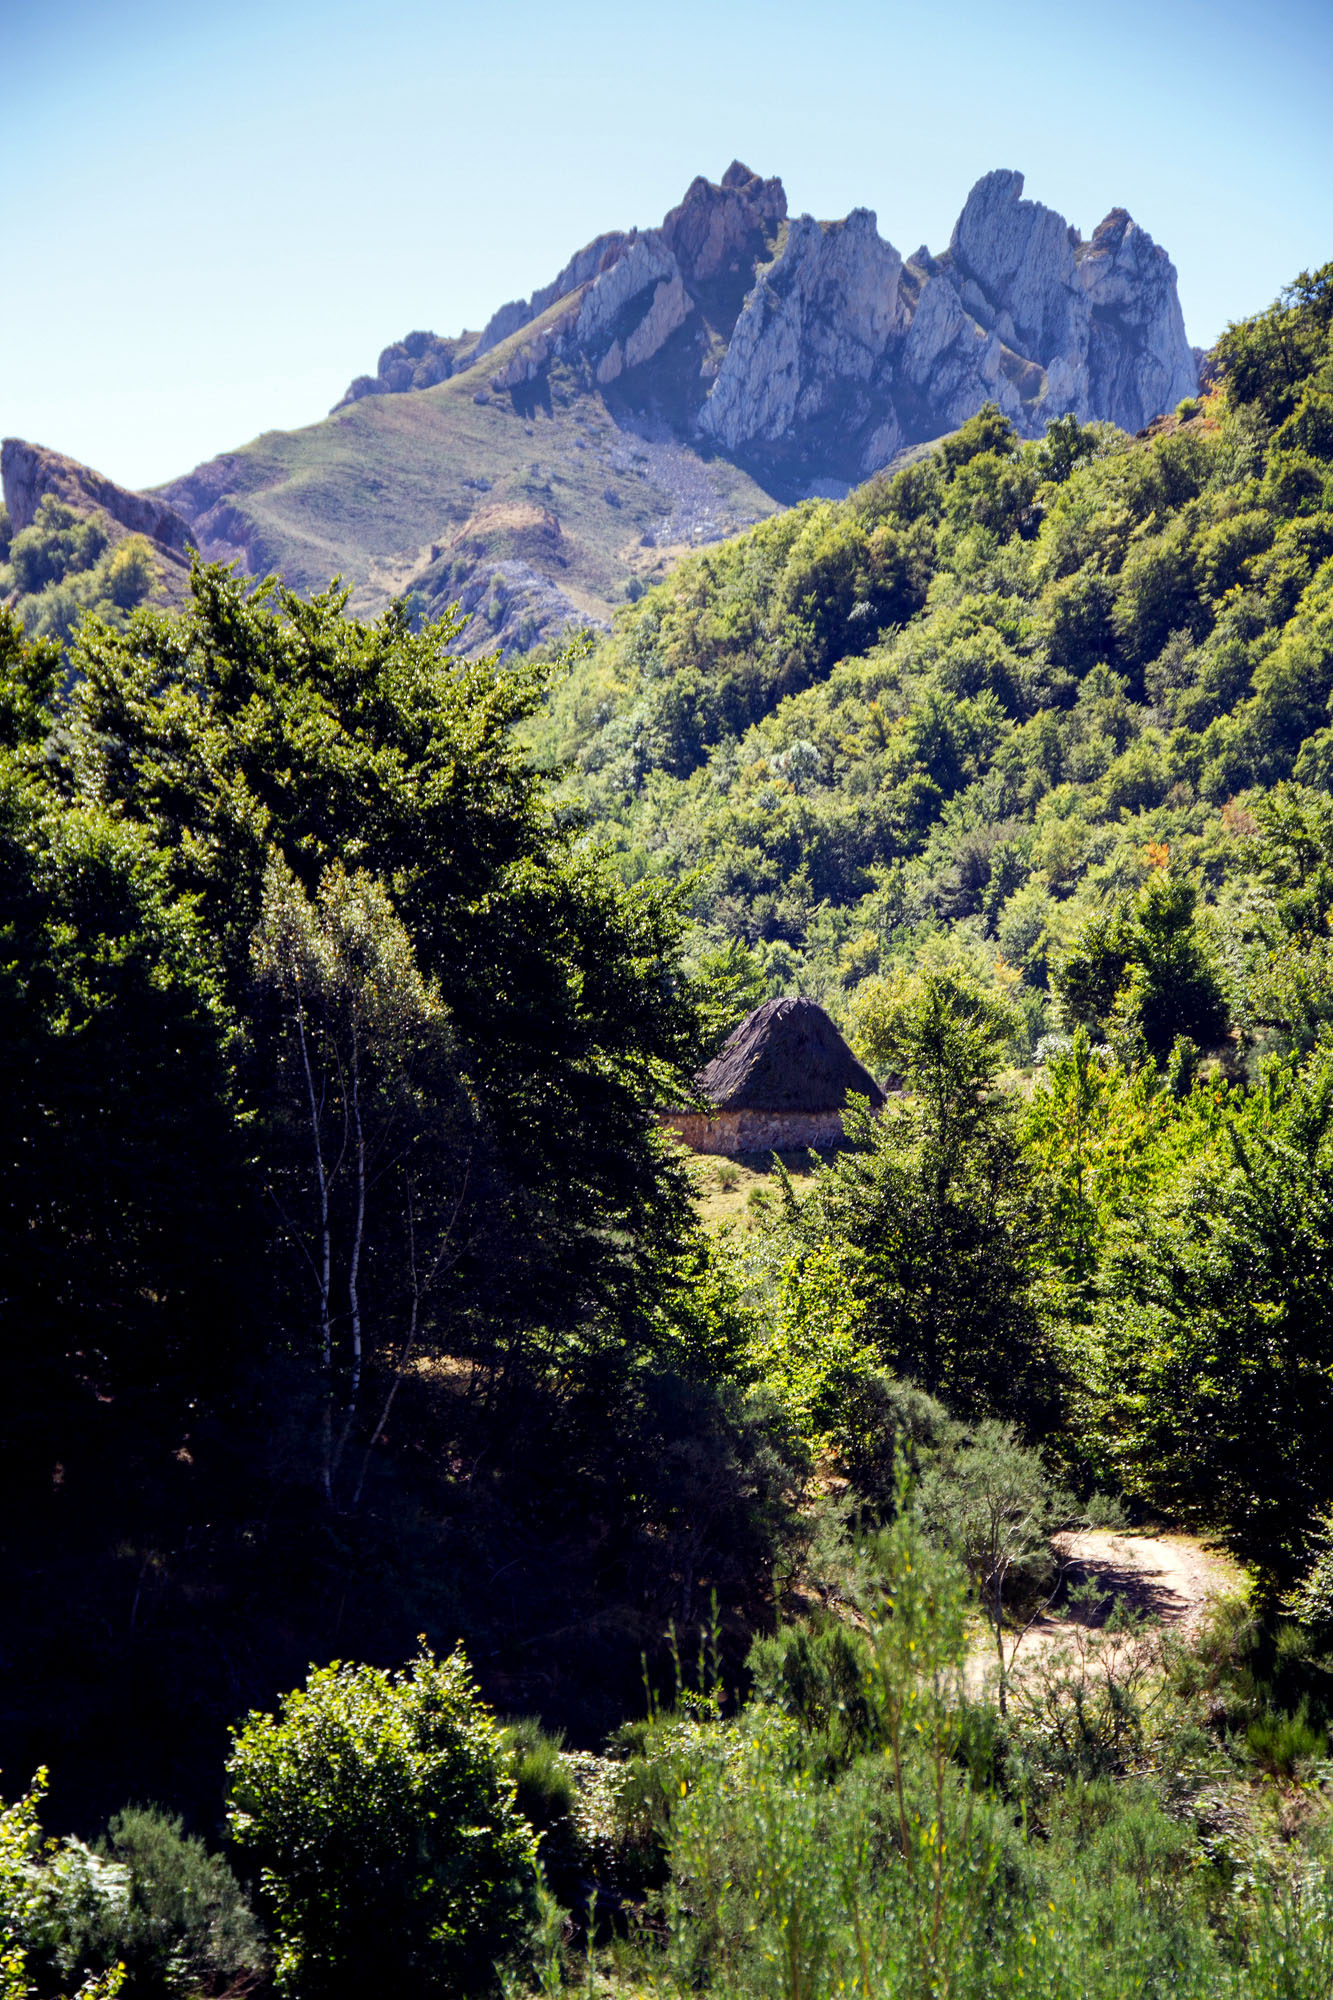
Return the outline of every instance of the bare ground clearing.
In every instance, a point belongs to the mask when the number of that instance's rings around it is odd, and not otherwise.
[[[1157,1621],[1188,1633],[1196,1628],[1210,1601],[1241,1586],[1244,1574],[1233,1561],[1198,1538],[1180,1534],[1143,1534],[1126,1531],[1085,1531],[1056,1537],[1062,1558],[1069,1562],[1067,1585],[1074,1587],[1096,1577],[1104,1596],[1090,1622],[1101,1624],[1117,1600]],[[1028,1643],[1041,1634],[1057,1638],[1069,1621],[1048,1617],[1033,1628]]]
[[[1243,1587],[1244,1573],[1229,1557],[1194,1536],[1176,1533],[1155,1534],[1124,1531],[1077,1531],[1055,1537],[1062,1562],[1067,1563],[1061,1596],[1066,1601],[1060,1611],[1043,1613],[1024,1633],[1016,1649],[1017,1631],[1005,1633],[1007,1672],[1020,1674],[1038,1663],[1044,1654],[1071,1647],[1088,1663],[1095,1654],[1105,1664],[1121,1656],[1126,1640],[1099,1641],[1100,1630],[1118,1605],[1143,1615],[1152,1627],[1191,1636],[1213,1600]],[[968,1663],[967,1682],[976,1691],[994,1676],[996,1656],[992,1632],[979,1631]],[[1097,1598],[1074,1606],[1067,1602],[1069,1593],[1096,1579]]]

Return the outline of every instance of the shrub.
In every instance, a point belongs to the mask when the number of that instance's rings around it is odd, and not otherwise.
[[[561,1758],[563,1735],[548,1735],[535,1718],[522,1718],[504,1725],[502,1737],[509,1773],[515,1787],[515,1801],[520,1814],[536,1832],[546,1833],[568,1818],[575,1802],[576,1786],[568,1766]]]
[[[253,1712],[235,1732],[229,1762],[229,1825],[238,1846],[259,1868],[261,1894],[273,1921],[279,1987],[306,2000],[391,1992],[397,2000],[446,1992],[460,2000],[492,1987],[495,1961],[515,1946],[536,1903],[536,1839],[518,1811],[500,1732],[479,1698],[461,1649],[441,1662],[424,1649],[398,1672],[340,1662],[311,1672],[304,1687],[285,1696],[278,1716]]]
[[[570,1760],[563,1753],[563,1733],[548,1734],[536,1718],[521,1718],[505,1724],[502,1734],[507,1771],[514,1784],[517,1809],[537,1836],[542,1875],[547,1889],[559,1905],[575,1908],[587,1898],[583,1885],[589,1870],[578,1818],[579,1789]]]
[[[801,1624],[756,1639],[747,1658],[756,1700],[798,1721],[806,1738],[819,1738],[824,1752],[821,1760],[831,1771],[851,1761],[855,1754],[875,1740],[875,1721],[867,1689],[869,1646],[861,1632],[833,1620],[823,1627]]]
[[[60,1872],[61,1859],[71,1856],[65,1872],[82,1878],[80,1893],[119,1895],[122,1884],[107,1872],[98,1880],[102,1867],[81,1843],[66,1843],[63,1852],[44,1864],[38,1808],[46,1787],[47,1773],[39,1769],[28,1792],[10,1804],[0,1800],[0,2000],[33,2000],[38,1989],[32,1984],[30,1953],[41,1940],[47,1917],[52,1878]],[[113,2000],[124,1984],[124,1972],[118,1965],[95,1980],[89,1978],[81,1987],[76,2000]]]
[[[109,556],[106,566],[105,589],[113,604],[121,610],[130,610],[144,601],[152,589],[155,577],[151,544],[143,535],[131,535],[121,542]]]
[[[1266,1713],[1250,1723],[1246,1732],[1246,1746],[1250,1754],[1263,1768],[1280,1776],[1291,1777],[1300,1761],[1327,1758],[1329,1745],[1326,1731],[1311,1723],[1303,1701],[1294,1714]]]
[[[104,1973],[121,1964],[127,1973],[126,1992],[136,2000],[196,2000],[196,1996],[241,1993],[255,1984],[265,1965],[261,1934],[240,1887],[223,1857],[209,1853],[202,1840],[184,1833],[181,1820],[153,1807],[130,1807],[115,1817],[94,1852],[76,1840],[64,1841],[42,1872],[40,1917],[33,1929],[33,1967],[67,1982],[88,1971]]]

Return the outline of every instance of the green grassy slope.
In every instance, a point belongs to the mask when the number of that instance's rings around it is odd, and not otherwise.
[[[277,569],[298,590],[321,588],[337,573],[353,585],[355,609],[372,613],[427,571],[422,609],[433,608],[443,573],[446,602],[478,561],[493,554],[523,560],[525,548],[492,541],[478,515],[515,507],[554,518],[541,529],[554,560],[543,564],[578,610],[602,619],[644,580],[659,578],[679,550],[761,519],[778,503],[736,466],[620,429],[590,371],[556,361],[513,387],[491,386],[568,305],[562,301],[471,369],[429,390],[363,399],[300,431],[271,433],[159,490],[196,521],[209,554],[240,553],[251,570]]]

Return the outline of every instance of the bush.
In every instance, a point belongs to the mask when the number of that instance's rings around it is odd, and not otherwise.
[[[241,1993],[255,1984],[263,1970],[264,1954],[260,1930],[224,1857],[209,1853],[202,1840],[184,1833],[181,1820],[152,1807],[130,1807],[115,1817],[94,1852],[77,1841],[65,1841],[42,1871],[40,1916],[33,1928],[33,1970],[70,1983],[81,1974],[125,1967],[127,2000],[194,2000],[197,1996]]]
[[[575,1801],[576,1787],[571,1771],[560,1755],[564,1736],[547,1734],[535,1718],[522,1718],[505,1725],[502,1738],[515,1791],[515,1802],[521,1815],[538,1834],[548,1834],[560,1823],[568,1820]]]
[[[259,1868],[261,1892],[274,1926],[279,1986],[303,2000],[390,1993],[398,2000],[446,1992],[460,2000],[492,1988],[495,1962],[516,1945],[536,1904],[536,1839],[518,1811],[500,1731],[481,1703],[461,1649],[442,1662],[426,1648],[398,1672],[340,1662],[311,1672],[304,1687],[285,1696],[278,1716],[253,1712],[235,1732],[230,1759],[229,1825],[235,1842]]]
[[[1295,1773],[1298,1763],[1327,1757],[1329,1745],[1326,1732],[1311,1722],[1303,1702],[1294,1714],[1267,1713],[1250,1722],[1246,1732],[1246,1746],[1251,1756],[1265,1769],[1279,1776],[1290,1777]]]
[[[152,590],[155,576],[151,543],[143,535],[131,535],[121,542],[109,556],[106,565],[105,590],[113,604],[121,610],[130,610],[144,601]]]
[[[537,1836],[542,1876],[547,1894],[558,1907],[578,1911],[586,1902],[589,1875],[601,1876],[600,1857],[590,1854],[585,1838],[586,1818],[572,1760],[563,1753],[563,1733],[548,1734],[536,1718],[520,1718],[504,1725],[503,1740],[507,1770],[514,1784],[517,1809]]]
[[[46,1787],[46,1771],[39,1769],[28,1792],[9,1804],[0,1799],[0,2000],[33,2000],[38,1990],[31,1977],[40,1967],[33,1962],[34,1947],[40,1948],[46,1930],[53,1887],[64,1874],[76,1899],[119,1898],[123,1888],[122,1880],[78,1842],[68,1843],[44,1864],[38,1808]],[[115,2000],[125,1981],[119,1965],[96,1980],[88,1979],[80,1988],[77,2000]]]
[[[797,1721],[806,1737],[820,1739],[821,1763],[834,1772],[875,1740],[875,1720],[867,1689],[870,1649],[864,1634],[835,1620],[821,1627],[808,1624],[783,1628],[772,1636],[759,1636],[752,1646],[746,1662],[754,1681],[754,1699]]]

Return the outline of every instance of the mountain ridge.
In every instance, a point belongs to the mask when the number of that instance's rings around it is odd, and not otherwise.
[[[1105,419],[1133,432],[1198,390],[1197,362],[1186,338],[1171,261],[1123,208],[1113,208],[1086,241],[1056,211],[1024,197],[1022,173],[996,169],[973,186],[945,251],[935,256],[924,245],[906,260],[879,232],[875,212],[859,207],[839,222],[788,216],[783,185],[735,161],[716,185],[698,177],[657,230],[604,233],[574,255],[551,284],[500,308],[481,332],[448,340],[420,331],[382,351],[376,375],[357,377],[335,410],[368,396],[424,388],[477,365],[501,342],[527,329],[561,299],[570,301],[553,339],[588,356],[603,387],[646,365],[686,328],[701,351],[694,428],[730,452],[765,449],[808,432],[841,390],[853,392],[842,426],[862,447],[817,466],[815,476],[848,478],[878,470],[900,445],[927,442],[971,415],[988,394],[1024,435],[1038,435],[1053,415]],[[534,375],[551,356],[551,339],[535,341],[529,364]]]
[[[297,433],[271,433],[156,490],[192,520],[205,552],[313,589],[341,572],[364,612],[406,593],[423,616],[459,601],[474,619],[466,644],[530,645],[571,623],[605,625],[616,606],[660,578],[680,551],[730,534],[803,497],[836,497],[907,450],[951,431],[990,401],[1027,437],[1066,412],[1136,431],[1198,389],[1169,256],[1121,209],[1113,209],[1087,241],[1054,210],[1024,197],[1024,176],[1008,169],[984,176],[970,192],[946,250],[902,256],[864,207],[833,223],[788,214],[784,186],[735,160],[716,184],[698,176],[657,228],[605,231],[572,255],[551,282],[499,308],[480,331],[445,337],[419,330],[382,351],[375,376],[358,376],[327,418]],[[513,548],[513,509],[537,509],[555,523],[522,550]],[[479,511],[509,526],[490,535]]]
[[[1171,259],[1122,209],[1113,209],[1087,241],[1054,210],[1025,197],[1022,173],[997,169],[972,187],[946,249],[901,255],[866,207],[830,223],[788,214],[784,185],[734,160],[718,183],[697,176],[656,228],[605,231],[574,253],[549,283],[498,308],[480,331],[447,337],[420,331],[382,351],[376,375],[358,377],[330,415],[292,432],[272,431],[159,487],[143,501],[183,520],[204,555],[312,592],[341,576],[365,616],[403,595],[423,618],[459,603],[472,620],[461,644],[470,650],[528,648],[572,625],[602,627],[691,548],[726,537],[805,497],[832,498],[957,427],[990,401],[1028,438],[1064,413],[1136,431],[1198,389],[1197,358],[1186,342]]]

